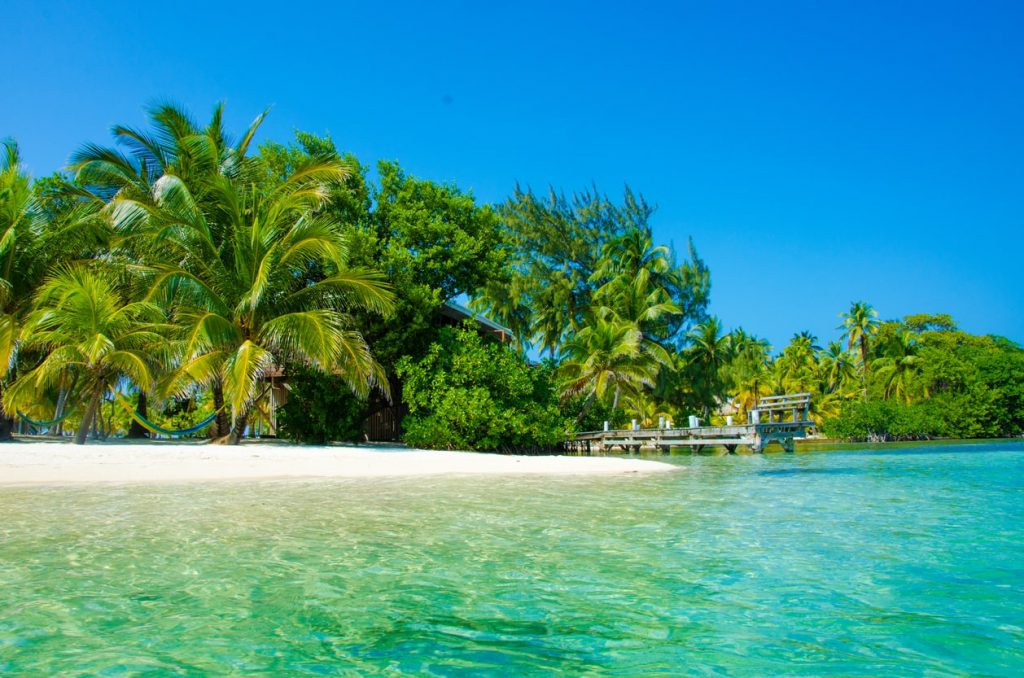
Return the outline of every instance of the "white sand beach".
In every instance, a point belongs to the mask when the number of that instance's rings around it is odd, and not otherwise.
[[[616,458],[552,456],[518,456],[371,446],[298,446],[269,442],[247,442],[235,447],[202,443],[182,443],[158,441],[142,443],[102,442],[78,446],[62,441],[21,440],[0,444],[0,485],[31,484],[158,482],[245,479],[323,478],[358,478],[449,474],[497,475],[506,474],[602,475],[673,471],[681,467],[656,461]]]

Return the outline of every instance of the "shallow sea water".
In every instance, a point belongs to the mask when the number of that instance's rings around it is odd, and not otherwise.
[[[647,674],[746,675],[1024,675],[1024,444],[1001,442],[730,457],[672,457],[687,469],[676,473],[605,478],[471,477],[64,487],[0,487],[0,672],[43,675],[404,674],[453,675]]]

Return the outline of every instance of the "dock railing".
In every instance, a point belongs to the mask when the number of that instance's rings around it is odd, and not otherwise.
[[[811,394],[801,393],[760,398],[757,407],[748,413],[748,424],[702,427],[697,417],[690,417],[691,427],[674,427],[669,424],[654,428],[609,429],[579,433],[564,444],[567,451],[586,454],[607,451],[617,448],[623,451],[638,451],[643,448],[666,449],[687,447],[698,451],[705,447],[719,445],[725,447],[731,454],[740,445],[747,446],[756,452],[762,452],[770,442],[777,442],[787,451],[793,452],[795,438],[804,437],[813,423],[809,417]]]

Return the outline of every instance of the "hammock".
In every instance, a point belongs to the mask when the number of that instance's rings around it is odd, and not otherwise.
[[[119,392],[113,392],[118,401],[125,410],[131,415],[132,419],[151,432],[171,436],[181,436],[195,433],[211,425],[216,420],[216,411],[207,417],[207,418],[195,425],[186,429],[178,430],[167,429],[159,426],[151,422],[144,417],[138,414],[135,408],[129,404]]]
[[[59,417],[55,419],[47,421],[38,421],[30,418],[19,411],[17,413],[20,418],[27,423],[38,428],[47,428],[64,420],[70,415],[72,410],[70,409],[66,411]]]

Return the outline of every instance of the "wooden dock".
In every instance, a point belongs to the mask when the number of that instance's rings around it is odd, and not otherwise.
[[[643,429],[639,428],[582,432],[564,444],[567,451],[584,454],[614,451],[616,447],[623,451],[635,452],[643,448],[652,448],[667,451],[672,448],[687,447],[696,452],[711,446],[723,446],[732,454],[741,444],[760,454],[772,442],[778,443],[788,453],[794,451],[794,439],[806,436],[807,430],[814,424],[809,418],[810,394],[803,393],[760,398],[757,408],[750,411],[748,423],[739,425],[674,427]]]

